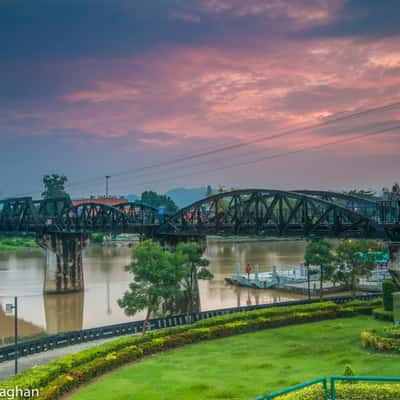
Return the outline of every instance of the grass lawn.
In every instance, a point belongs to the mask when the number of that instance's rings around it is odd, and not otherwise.
[[[366,328],[381,328],[386,324],[368,317],[358,317],[265,330],[193,345],[154,356],[114,372],[75,393],[70,399],[77,400],[112,400],[133,400],[252,399],[261,394],[318,377],[342,374],[346,364],[350,364],[357,375],[400,375],[400,356],[381,354],[369,354],[360,347],[360,332]]]

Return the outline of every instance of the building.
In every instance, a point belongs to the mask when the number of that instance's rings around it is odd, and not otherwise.
[[[107,196],[91,196],[90,198],[84,199],[76,199],[72,200],[72,202],[73,206],[77,206],[81,204],[92,203],[102,204],[103,205],[114,206],[122,204],[128,203],[128,201],[125,197],[121,196],[122,197],[111,196],[105,197]]]

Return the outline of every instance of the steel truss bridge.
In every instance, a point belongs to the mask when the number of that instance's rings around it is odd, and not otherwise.
[[[49,234],[88,234],[96,232],[113,233],[137,233],[148,237],[171,238],[179,239],[201,237],[210,234],[233,235],[264,235],[318,237],[350,237],[379,238],[394,241],[400,241],[400,227],[399,204],[388,205],[381,202],[336,192],[306,190],[288,191],[264,189],[245,189],[221,193],[200,200],[180,210],[174,215],[161,219],[156,208],[138,202],[121,204],[113,207],[93,202],[73,206],[69,199],[33,200],[29,197],[7,199],[0,201],[0,232],[21,233],[32,233],[41,236]]]

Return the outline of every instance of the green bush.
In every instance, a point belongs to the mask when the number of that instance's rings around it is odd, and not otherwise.
[[[350,364],[346,364],[344,370],[343,375],[346,376],[355,376],[355,374]]]
[[[103,233],[94,233],[90,235],[90,241],[93,243],[102,244],[104,239],[104,237]]]
[[[400,339],[400,326],[399,326],[391,325],[393,326],[388,326],[384,328],[384,332],[386,337],[397,338],[395,339]]]
[[[382,307],[373,309],[372,313],[374,317],[375,318],[380,320],[393,322],[393,312],[391,311],[385,311]]]
[[[387,311],[393,311],[393,293],[399,290],[399,289],[392,279],[388,279],[384,281],[383,281],[382,285],[383,295],[383,300],[384,310]]]
[[[7,236],[3,237],[0,236],[0,251],[16,250],[26,248],[35,248],[39,247],[38,245],[32,237],[11,237]]]
[[[340,306],[330,302],[325,302],[299,306],[280,307],[232,314],[224,316],[201,321],[189,326],[182,326],[149,332],[144,336],[131,336],[122,338],[64,357],[45,366],[36,366],[0,384],[0,389],[14,388],[18,386],[28,389],[37,388],[41,390],[41,399],[54,399],[85,382],[93,378],[124,364],[154,353],[206,340],[270,328],[356,315],[360,313],[370,312],[378,304],[374,301],[361,303],[357,302]]]

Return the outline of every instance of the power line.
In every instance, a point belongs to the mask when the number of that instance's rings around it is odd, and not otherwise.
[[[149,169],[159,168],[165,166],[206,156],[235,149],[269,140],[272,140],[304,131],[318,128],[330,125],[339,122],[352,119],[378,111],[385,111],[400,105],[400,102],[394,102],[389,104],[360,111],[353,113],[332,118],[319,123],[303,127],[295,128],[276,134],[257,138],[247,141],[219,147],[208,150],[179,157],[174,159],[152,164],[137,168],[114,173],[112,174],[113,178],[120,176],[143,171]],[[96,180],[104,179],[99,177],[69,184],[66,185],[68,188]]]
[[[246,166],[268,160],[309,151],[319,150],[326,147],[332,146],[362,139],[367,137],[374,136],[395,130],[400,129],[400,125],[399,125],[388,128],[369,133],[338,140],[323,144],[280,153],[270,155],[253,160],[251,160],[239,163],[235,163],[219,167],[214,167],[211,171],[217,171],[224,170],[230,168],[234,168],[242,166]],[[164,178],[150,181],[138,182],[139,185],[153,184],[174,179],[181,178],[194,175],[200,173],[208,172],[209,168],[201,170],[187,173],[171,177]]]
[[[116,177],[133,173],[137,173],[145,170],[163,167],[169,165],[194,159],[239,148],[254,144],[287,136],[297,133],[334,124],[338,122],[350,120],[362,116],[378,111],[386,111],[400,105],[400,101],[380,106],[371,108],[349,114],[331,118],[319,123],[302,127],[294,128],[280,133],[253,139],[246,142],[242,142],[224,146],[180,157],[174,159],[152,164],[137,168],[118,172],[111,174],[114,178]],[[70,187],[85,184],[94,180],[103,179],[103,177],[98,177],[87,180],[68,184],[65,186]]]
[[[162,167],[203,157],[239,148],[287,136],[302,132],[327,126],[340,122],[349,120],[377,112],[387,111],[400,105],[400,101],[399,101],[380,106],[371,108],[328,119],[316,124],[295,128],[279,133],[267,136],[258,137],[248,141],[228,145],[183,156],[174,159],[152,164],[137,168],[114,173],[115,174],[110,174],[113,178]],[[65,186],[68,188],[74,187],[104,179],[104,176],[103,176],[70,183]],[[16,195],[15,197],[32,194],[32,192]]]
[[[250,154],[254,154],[258,155],[260,153],[265,153],[267,149],[262,149],[258,148],[254,151],[248,152],[244,154],[240,154],[236,156],[235,155],[235,159],[244,157],[248,157]],[[184,168],[192,168],[192,167],[204,165],[204,161],[201,161],[196,163],[192,163],[186,167]],[[349,132],[347,127],[339,132],[336,133],[338,134],[348,134]],[[121,180],[121,178],[123,179],[127,179],[119,175],[119,177],[114,178],[117,182]],[[169,171],[164,168],[162,171],[165,174],[167,174],[171,171]],[[159,172],[153,171],[154,172],[150,172],[150,174],[154,174],[155,173],[159,174]],[[135,175],[135,179],[142,174],[138,173],[140,174]],[[174,168],[173,166],[172,172],[176,169],[176,165]],[[154,181],[145,181],[144,183],[148,182],[152,183]],[[141,184],[141,182],[139,182],[135,181],[136,184]],[[145,176],[148,174],[144,174]],[[159,182],[158,180],[155,182]],[[211,160],[214,161],[216,160]],[[206,161],[209,162],[211,161]]]

